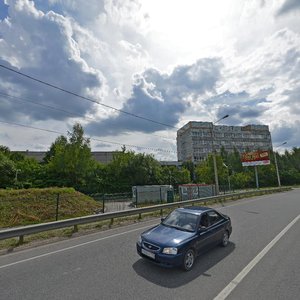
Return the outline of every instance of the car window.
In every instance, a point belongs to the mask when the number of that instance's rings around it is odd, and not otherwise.
[[[184,230],[191,231],[195,231],[198,217],[197,215],[180,211],[173,211],[172,213],[168,215],[164,221],[163,220],[162,224]]]
[[[211,211],[207,213],[208,215],[208,217],[210,225],[212,225],[218,222],[222,219],[221,214],[220,216],[217,212],[213,211]]]
[[[208,215],[209,214],[205,213],[201,215],[200,226],[200,227],[205,228],[209,227],[209,220]]]

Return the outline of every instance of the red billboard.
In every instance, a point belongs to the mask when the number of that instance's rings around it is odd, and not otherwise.
[[[269,165],[270,163],[269,152],[267,151],[254,151],[252,152],[248,152],[242,153],[242,159],[241,157],[242,165],[245,166],[250,166],[265,165]]]

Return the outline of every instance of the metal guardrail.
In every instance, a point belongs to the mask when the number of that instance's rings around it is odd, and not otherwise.
[[[19,244],[23,243],[24,236],[32,234],[74,226],[74,232],[78,232],[78,225],[80,225],[107,220],[111,220],[111,225],[114,219],[124,217],[135,215],[139,215],[140,219],[142,214],[160,210],[162,216],[163,209],[179,207],[197,203],[205,203],[203,204],[222,202],[226,200],[240,199],[245,197],[261,195],[290,190],[291,188],[284,188],[265,189],[263,190],[256,190],[238,193],[220,195],[216,196],[190,200],[157,205],[141,208],[137,208],[116,212],[112,212],[69,219],[45,223],[6,229],[0,231],[0,240],[8,239],[10,238],[19,237]]]

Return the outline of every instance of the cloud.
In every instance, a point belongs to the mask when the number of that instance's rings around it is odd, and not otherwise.
[[[300,4],[299,0],[286,0],[280,8],[277,13],[277,16],[281,16],[289,13],[294,12],[298,10],[299,12],[300,8]]]
[[[279,123],[273,128],[272,133],[272,139],[273,143],[275,146],[287,141],[288,141],[288,144],[284,147],[291,148],[298,146],[299,148],[300,130],[299,132],[300,121],[296,121],[295,123],[291,124],[287,122],[283,121],[284,122]]]
[[[73,38],[72,26],[69,20],[51,11],[45,14],[35,8],[32,1],[11,1],[9,9],[10,18],[0,23],[0,31],[3,38],[0,42],[1,64],[21,72],[79,94],[86,96],[100,95],[105,80],[101,72],[89,66],[81,56],[78,45]],[[62,108],[70,111],[79,112],[83,115],[92,109],[92,104],[40,84],[1,68],[1,77],[0,88],[8,94],[48,105]],[[25,103],[17,102],[2,96],[1,101],[4,107],[0,112],[1,118],[5,120],[29,119],[33,121],[50,119],[61,120],[67,119],[69,116],[53,110],[48,110]],[[6,114],[9,110],[12,114]]]
[[[220,77],[220,70],[222,65],[219,59],[208,58],[206,59],[198,60],[195,64],[189,65],[178,66],[173,70],[171,74],[162,73],[155,69],[149,69],[141,74],[136,76],[132,91],[132,95],[123,105],[122,110],[131,114],[154,120],[158,122],[172,126],[176,126],[181,116],[189,106],[188,98],[214,91],[216,84]],[[85,127],[88,133],[95,135],[110,135],[123,133],[129,131],[137,131],[150,133],[160,130],[167,129],[168,126],[147,121],[131,117],[125,114],[119,113],[118,115],[96,122],[92,122]]]
[[[291,115],[296,115],[298,118],[300,114],[300,86],[298,86],[298,87],[292,90],[287,90],[283,92],[283,96],[284,95],[288,97],[287,100],[283,101],[283,105],[285,105],[288,109]]]
[[[260,118],[265,112],[267,109],[266,105],[269,101],[265,98],[261,98],[253,97],[245,91],[237,93],[233,93],[227,90],[225,92],[209,98],[202,102],[203,107],[203,111],[216,111],[216,120],[221,118],[227,114],[231,117],[221,122],[226,123],[233,125],[244,125],[247,123],[258,123]]]

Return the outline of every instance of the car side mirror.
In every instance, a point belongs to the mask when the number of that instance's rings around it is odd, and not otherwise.
[[[161,220],[162,223],[165,219],[165,217],[162,217]]]

